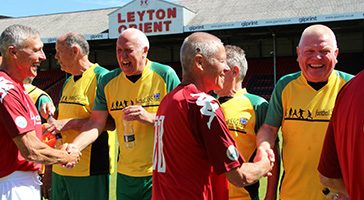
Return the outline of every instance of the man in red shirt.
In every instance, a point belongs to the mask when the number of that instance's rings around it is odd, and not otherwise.
[[[27,77],[35,77],[40,63],[46,59],[43,49],[43,45],[38,32],[29,27],[20,25],[11,25],[4,30],[0,37],[0,49],[3,59],[0,68],[0,161],[0,187],[1,199],[29,199],[40,200],[40,183],[38,173],[41,164],[65,164],[69,162],[74,163],[78,161],[80,154],[78,153],[69,154],[63,150],[56,150],[41,142],[40,138],[42,134],[41,127],[41,119],[36,108],[30,98],[26,93],[23,82]]]
[[[363,107],[364,92],[363,88],[364,82],[364,71],[362,71],[343,87],[338,96],[329,126],[327,130],[318,169],[320,173],[320,179],[323,184],[339,192],[339,195],[348,194],[351,199],[364,199],[364,174],[363,170],[364,166],[364,159],[363,155],[364,145],[364,105]]]
[[[155,139],[153,161],[153,186],[152,199],[156,200],[173,199],[228,199],[226,179],[216,179],[214,174],[225,174],[228,180],[235,185],[240,187],[255,182],[270,171],[273,163],[268,158],[267,152],[263,152],[258,149],[257,154],[265,158],[252,163],[245,163],[242,157],[238,151],[226,125],[224,116],[217,100],[206,93],[212,90],[220,90],[223,86],[225,74],[229,69],[226,63],[226,55],[224,47],[220,39],[207,33],[198,32],[192,34],[185,39],[180,52],[183,71],[183,79],[181,84],[167,95],[162,101],[158,110],[155,122]],[[226,194],[223,198],[220,194]]]

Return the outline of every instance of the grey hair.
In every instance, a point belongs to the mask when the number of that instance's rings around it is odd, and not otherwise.
[[[230,69],[235,66],[239,67],[240,71],[239,74],[238,79],[242,81],[245,77],[247,72],[248,66],[247,59],[246,61],[245,51],[239,47],[238,46],[230,45],[226,45],[225,47],[227,58],[227,65],[228,65]]]
[[[84,36],[78,33],[70,32],[65,35],[64,42],[66,45],[70,47],[74,45],[78,45],[80,47],[82,55],[89,55],[89,45],[87,41]]]
[[[24,47],[23,46],[25,41],[30,38],[35,38],[40,37],[40,35],[38,31],[30,27],[22,25],[16,24],[15,24],[6,28],[2,33],[0,37],[0,51],[2,56],[5,56],[7,50],[9,46],[14,46],[18,48]]]
[[[214,55],[218,52],[219,48],[219,46],[223,44],[219,38],[210,34],[201,32],[196,32],[185,38],[180,50],[180,60],[182,67],[183,71],[186,72],[190,71],[190,69],[193,63],[194,57],[198,54],[200,54],[204,56],[209,61],[207,62],[212,62],[213,55]]]

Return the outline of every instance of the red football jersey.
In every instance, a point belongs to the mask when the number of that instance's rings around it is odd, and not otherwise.
[[[364,82],[364,70],[357,75],[343,87],[337,98],[330,124],[327,131],[318,168],[319,172],[326,177],[335,179],[342,178],[344,182],[351,199],[364,199],[364,170],[364,159],[363,155],[364,145],[364,105],[363,107],[364,92],[363,88]]]
[[[152,198],[156,200],[171,199],[218,199],[214,194],[224,194],[227,189],[226,179],[218,179],[214,178],[213,173],[221,174],[240,166],[244,161],[242,157],[236,148],[234,140],[230,136],[221,108],[217,100],[211,96],[198,90],[192,83],[188,85],[180,85],[172,91],[162,100],[157,113],[155,125],[155,139],[153,161],[153,193]],[[218,188],[223,191],[211,191]]]
[[[26,93],[22,83],[18,82],[10,77],[4,72],[0,70],[0,148],[0,161],[0,178],[8,175],[15,171],[36,171],[40,169],[40,165],[26,160],[23,157],[12,139],[18,135],[26,133],[35,129],[39,139],[41,136],[41,119],[34,104]]]

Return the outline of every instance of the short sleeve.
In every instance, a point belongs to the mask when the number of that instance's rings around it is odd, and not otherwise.
[[[245,161],[240,154],[237,149],[234,141],[231,137],[228,130],[222,110],[219,104],[216,99],[211,96],[204,93],[200,93],[195,95],[200,95],[196,102],[190,103],[189,118],[190,122],[188,123],[192,124],[193,129],[192,131],[195,136],[199,142],[203,145],[206,150],[208,159],[209,159],[214,169],[217,174],[221,174],[231,170],[232,169],[240,166]]]
[[[105,93],[105,89],[108,83],[114,78],[119,75],[121,71],[120,68],[119,68],[105,74],[101,77],[99,78],[96,91],[96,96],[94,102],[93,110],[101,110],[106,111],[107,109],[107,102]]]
[[[34,121],[35,119],[31,119],[30,113],[31,112],[28,107],[31,106],[35,107],[31,102],[27,102],[22,98],[26,95],[22,96],[21,93],[23,91],[18,91],[20,90],[16,88],[8,91],[8,93],[2,99],[0,107],[0,112],[1,120],[3,120],[3,123],[6,124],[5,128],[12,138],[18,135],[26,133],[30,131],[35,130]],[[38,115],[33,117],[40,117]]]

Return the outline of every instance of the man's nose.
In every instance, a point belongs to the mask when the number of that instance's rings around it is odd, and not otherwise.
[[[44,61],[45,59],[46,61],[46,56],[43,50],[43,48],[41,51],[40,60]]]

